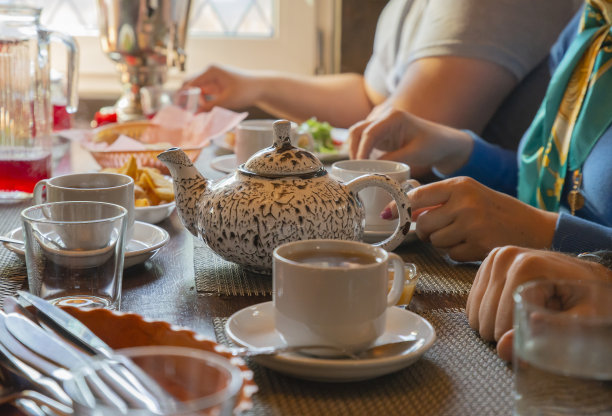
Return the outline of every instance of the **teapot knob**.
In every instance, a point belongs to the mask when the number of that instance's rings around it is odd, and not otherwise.
[[[291,146],[291,122],[284,120],[279,120],[273,123],[274,137],[274,146],[278,148],[286,147],[287,146]]]

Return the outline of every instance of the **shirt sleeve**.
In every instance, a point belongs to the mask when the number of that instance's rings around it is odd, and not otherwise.
[[[558,219],[551,249],[563,252],[574,253],[578,253],[587,251],[608,250],[612,250],[612,228],[586,220],[582,218],[570,215],[564,212],[561,212]]]
[[[441,178],[461,176],[466,176],[471,177],[488,187],[510,195],[516,196],[517,192],[518,171],[517,158],[516,152],[504,149],[498,146],[487,142],[471,131],[464,130],[471,135],[474,142],[474,146],[470,157],[464,166],[450,175],[445,175],[434,169],[434,173]]]

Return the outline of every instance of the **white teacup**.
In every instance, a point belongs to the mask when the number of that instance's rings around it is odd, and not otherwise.
[[[401,295],[405,280],[403,260],[397,254],[387,252],[382,248],[359,242],[342,240],[305,240],[283,244],[275,249],[273,255],[273,294],[276,328],[289,345],[333,345],[357,351],[371,346],[384,331],[387,309],[395,305]],[[394,280],[389,292],[389,267],[392,262],[394,269]]]
[[[332,164],[331,175],[344,182],[351,180],[366,174],[385,174],[398,182],[406,192],[411,189],[420,185],[418,181],[410,179],[410,167],[404,163],[392,161],[366,159],[368,160],[345,160],[336,162]],[[379,187],[370,187],[359,192],[359,196],[364,205],[366,215],[365,226],[365,231],[384,232],[392,233],[397,226],[397,220],[387,220],[381,218],[381,213],[384,209],[392,200],[391,195]]]
[[[94,172],[92,173],[79,173],[63,175],[39,181],[34,188],[34,203],[38,205],[47,202],[86,201],[93,201],[113,203],[124,207],[127,211],[126,243],[130,241],[133,234],[133,228],[135,219],[134,194],[134,182],[131,177],[122,174],[103,172]],[[46,188],[46,200],[43,196],[43,188]]]
[[[268,119],[260,119],[256,120],[247,120],[242,122],[237,126],[234,146],[234,150],[236,157],[236,161],[238,165],[242,164],[248,160],[253,154],[260,150],[272,146],[274,136],[273,125],[276,120]],[[298,135],[298,125],[292,121],[291,137],[292,143],[296,146],[304,147],[308,149],[312,148],[314,143],[311,137],[305,134]]]

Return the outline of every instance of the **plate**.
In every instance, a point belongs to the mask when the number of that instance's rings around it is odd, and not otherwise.
[[[253,360],[265,367],[296,377],[315,381],[334,382],[356,381],[370,379],[403,369],[417,361],[433,344],[436,338],[434,329],[428,321],[414,313],[399,307],[391,307],[388,311],[386,329],[376,342],[383,343],[417,338],[421,338],[415,346],[399,354],[384,357],[358,360],[310,357],[296,353],[285,353],[274,356],[264,356],[254,357]],[[274,326],[274,303],[270,301],[242,309],[230,317],[225,326],[226,332],[232,341],[245,347],[258,347],[285,346],[285,342]]]
[[[364,229],[363,241],[370,244],[379,242],[391,235],[391,232],[387,231],[383,231],[372,229]],[[418,238],[416,234],[416,222],[411,222],[409,232],[406,237],[401,244],[405,244],[417,240]]]
[[[238,166],[235,154],[229,154],[227,155],[217,156],[211,160],[210,164],[212,168],[221,172],[227,173],[231,173],[235,171]]]
[[[135,221],[134,225],[133,236],[129,242],[124,257],[124,269],[142,263],[153,256],[160,248],[166,244],[169,239],[169,234],[163,229],[154,225],[139,221]],[[22,246],[8,243],[3,243],[6,248],[14,253],[23,261],[25,261],[25,254]],[[17,228],[7,233],[7,237],[19,240],[23,240],[23,232],[22,228]]]
[[[176,203],[174,201],[164,204],[141,207],[135,207],[135,220],[152,224],[158,223],[167,218],[174,211]]]
[[[165,321],[154,321],[133,313],[126,313],[99,308],[93,309],[70,307],[63,307],[64,310],[80,321],[113,349],[158,345],[185,347],[199,349],[217,354],[227,359],[241,370],[243,381],[237,400],[234,415],[243,414],[240,412],[253,408],[252,395],[257,392],[258,388],[253,379],[253,374],[243,361],[235,358],[218,344],[189,329],[175,326]]]

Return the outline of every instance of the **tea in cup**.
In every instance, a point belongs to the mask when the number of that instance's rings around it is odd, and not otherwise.
[[[392,161],[380,160],[369,160],[349,160],[339,161],[332,164],[331,175],[344,182],[346,182],[366,174],[383,174],[388,176],[400,183],[406,192],[415,187],[420,185],[418,181],[410,179],[410,167],[404,163]],[[392,200],[391,195],[381,188],[377,187],[370,187],[359,192],[359,197],[362,201],[364,205],[366,217],[365,222],[365,230],[367,231],[392,233],[397,226],[397,220],[388,220],[381,218],[381,213],[384,209]]]
[[[129,242],[132,236],[135,218],[134,195],[134,182],[132,178],[126,175],[104,172],[96,172],[94,173],[82,173],[62,175],[39,181],[34,188],[34,204],[40,204],[47,202],[82,201],[95,201],[113,203],[124,207],[127,211],[127,219],[126,242]],[[46,188],[46,198],[43,198],[43,188]]]
[[[384,332],[387,309],[396,304],[402,294],[405,278],[403,260],[397,254],[387,252],[382,248],[359,242],[340,240],[305,240],[283,244],[273,251],[273,296],[276,328],[288,345],[331,345],[355,351],[366,349]],[[388,288],[389,273],[388,269],[392,263],[394,270],[393,283],[390,292]]]

